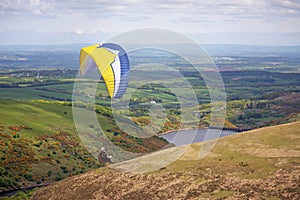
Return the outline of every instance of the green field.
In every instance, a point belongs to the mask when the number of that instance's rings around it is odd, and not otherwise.
[[[227,116],[227,120],[239,127],[246,128],[254,128],[288,122],[285,118],[291,114],[299,112],[299,98],[289,99],[285,101],[277,100],[281,96],[290,95],[294,93],[299,94],[300,89],[298,73],[284,73],[264,71],[246,71],[226,71],[221,73],[224,82],[228,104]],[[147,125],[147,123],[140,123],[149,121],[149,113],[148,109],[152,106],[149,102],[154,101],[165,107],[167,110],[169,122],[178,117],[172,113],[180,113],[180,103],[176,95],[176,92],[182,95],[184,91],[182,84],[188,81],[194,91],[186,90],[190,93],[193,92],[197,96],[200,106],[192,108],[188,111],[194,111],[205,112],[210,106],[210,95],[202,78],[193,72],[191,68],[180,68],[180,72],[186,77],[174,79],[172,75],[173,71],[168,69],[161,69],[159,65],[152,64],[153,67],[144,67],[146,71],[140,70],[133,71],[132,77],[129,82],[127,92],[133,94],[130,98],[130,110],[120,110],[121,113],[125,113],[128,117],[133,119],[141,125]],[[15,76],[16,72],[12,72],[1,75],[1,82],[0,99],[29,100],[44,100],[72,101],[73,85],[71,75],[77,74],[71,70],[65,73],[55,70],[46,70],[41,72],[44,78],[35,79],[32,75],[36,71],[17,71],[21,77],[17,78]],[[101,106],[110,106],[110,99],[105,84],[100,80],[95,96],[95,103]],[[87,80],[81,80],[83,83],[79,86],[85,89],[80,94],[76,94],[76,97],[80,96],[84,99],[89,99],[92,89]],[[172,121],[173,126],[169,127],[170,123],[160,131],[165,131],[179,127],[178,122]],[[200,119],[200,124],[205,124],[209,123],[210,116],[209,114]],[[245,105],[250,103],[264,105],[263,107],[252,108]],[[244,103],[242,108],[235,103],[239,101]],[[189,102],[189,96],[186,95],[184,101]],[[146,82],[154,77],[158,80]],[[145,80],[139,80],[141,76]],[[159,70],[156,73],[153,69]],[[25,73],[29,73],[29,78]]]

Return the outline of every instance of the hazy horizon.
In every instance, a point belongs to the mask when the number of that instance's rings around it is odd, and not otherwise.
[[[300,32],[273,33],[263,32],[258,33],[252,32],[253,33],[237,32],[230,32],[224,33],[220,32],[208,33],[185,33],[177,32],[183,34],[196,42],[200,44],[232,45],[244,45],[267,46],[300,46]],[[111,38],[121,33],[103,33],[93,33],[77,34],[72,32],[56,33],[31,33],[24,31],[26,32],[16,32],[8,34],[0,32],[0,45],[53,45],[76,44],[84,44],[88,43],[93,44],[98,43],[102,43]],[[18,36],[22,34],[22,37]]]

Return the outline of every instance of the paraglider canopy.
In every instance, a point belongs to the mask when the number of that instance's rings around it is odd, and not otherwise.
[[[80,69],[81,75],[85,75],[91,71],[97,69],[99,70],[100,78],[102,77],[106,85],[109,94],[111,98],[118,98],[122,96],[125,92],[128,84],[130,67],[128,57],[124,49],[117,44],[109,43],[105,43],[101,45],[97,44],[93,45],[82,48],[80,52]]]

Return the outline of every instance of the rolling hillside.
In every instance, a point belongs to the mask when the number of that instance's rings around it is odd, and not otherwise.
[[[45,101],[41,100],[37,101],[26,101],[0,100],[0,184],[0,193],[7,191],[14,190],[21,187],[26,188],[52,183],[70,176],[82,173],[103,166],[85,147],[80,140],[75,127],[72,112],[71,102]],[[118,130],[111,119],[103,114],[98,113],[97,117],[107,132],[108,137],[113,137],[116,142],[122,142],[121,148],[128,148],[125,150],[133,150],[136,152],[150,152],[159,149],[168,143],[157,137],[153,137],[138,141],[133,137],[126,135]],[[94,127],[90,127],[90,132],[95,133]],[[116,137],[112,130],[118,133]]]
[[[266,199],[300,199],[300,139],[300,121],[292,123],[258,129],[222,138],[218,142],[214,149],[203,159],[198,159],[198,152],[203,143],[194,144],[189,147],[183,156],[172,164],[157,171],[143,174],[124,172],[114,169],[108,167],[102,168],[69,178],[47,187],[39,190],[32,196],[32,200],[65,199],[178,199]],[[156,162],[156,158],[171,150],[167,149],[158,154],[146,156],[142,159]],[[129,162],[117,165],[123,169],[137,162],[133,160],[132,163]],[[174,147],[174,149],[184,147]]]

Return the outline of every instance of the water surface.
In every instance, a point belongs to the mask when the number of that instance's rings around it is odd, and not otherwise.
[[[184,130],[174,131],[158,136],[166,139],[169,143],[173,143],[176,146],[184,145],[194,143],[205,141],[218,138],[218,137],[222,137],[238,133],[238,132],[226,130],[212,129],[194,129],[190,130]]]

